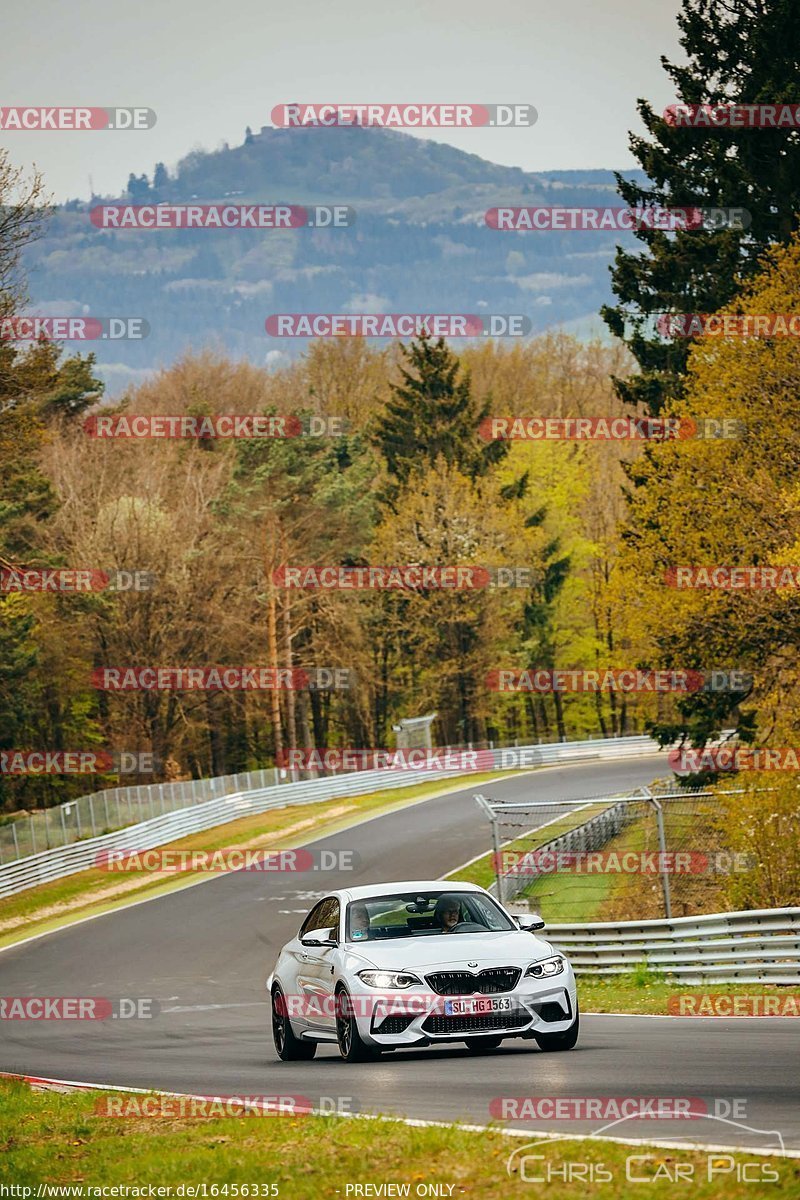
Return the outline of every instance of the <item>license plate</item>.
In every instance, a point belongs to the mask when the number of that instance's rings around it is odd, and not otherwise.
[[[447,1000],[444,1007],[445,1015],[457,1016],[464,1015],[478,1015],[495,1012],[508,1011],[512,1010],[512,1001],[508,998],[475,997],[462,999]]]

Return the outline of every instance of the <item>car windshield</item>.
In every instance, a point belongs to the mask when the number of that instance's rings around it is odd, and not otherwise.
[[[453,934],[513,931],[517,927],[489,895],[470,892],[450,892],[442,890],[411,892],[363,898],[352,902],[347,906],[346,937],[348,941],[378,940],[430,936],[447,936]]]

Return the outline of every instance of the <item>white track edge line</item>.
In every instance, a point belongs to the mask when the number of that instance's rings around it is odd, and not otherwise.
[[[212,882],[235,872],[220,872],[219,874],[211,873],[177,887],[119,905],[102,912],[78,918],[63,925],[31,935],[0,947],[0,954],[48,936],[54,935],[93,920],[112,915],[189,889],[204,884]],[[418,798],[407,803],[399,801],[395,808],[366,816],[331,832],[296,844],[292,849],[303,848],[323,839],[349,830],[386,816],[462,791],[469,790],[461,786],[446,789],[431,796]],[[511,776],[505,775],[484,782],[489,784],[501,781]],[[517,772],[518,776],[534,772],[530,772]],[[535,768],[539,770],[546,768]]]
[[[41,938],[57,934],[87,922],[130,909],[223,877],[229,873],[223,872],[218,875],[209,874],[183,886],[116,906],[103,912],[89,915],[10,943],[0,947],[0,954],[28,944]],[[469,791],[469,786],[459,785],[407,803],[399,802],[394,809],[372,814],[327,834],[297,844],[294,848],[303,848],[327,837],[355,828],[386,816],[462,791]],[[479,786],[486,786],[512,778],[538,773],[545,770],[584,765],[579,763],[548,764],[526,770],[518,770],[483,781]],[[616,762],[649,757],[649,755],[631,755],[604,761]],[[661,751],[653,751],[654,756]]]
[[[319,1110],[307,1110],[302,1115],[345,1118],[359,1120],[375,1120],[417,1127],[444,1128],[456,1128],[460,1131],[496,1134],[507,1137],[554,1141],[593,1141],[635,1146],[650,1146],[667,1149],[683,1149],[699,1153],[708,1152],[734,1152],[747,1155],[800,1159],[800,1150],[784,1151],[743,1146],[614,1137],[605,1137],[597,1134],[557,1133],[546,1131],[511,1129],[482,1125],[464,1124],[457,1121],[444,1121],[361,1113],[332,1113]],[[173,1097],[212,1101],[226,1098],[117,1085],[69,1081],[0,1071],[0,1078],[20,1079],[31,1084],[41,1083],[73,1088],[77,1090],[96,1090]],[[249,1107],[259,1107],[251,1103]]]

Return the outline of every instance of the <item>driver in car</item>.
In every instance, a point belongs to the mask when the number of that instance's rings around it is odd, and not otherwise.
[[[461,920],[460,904],[457,898],[451,895],[443,895],[437,900],[434,911],[434,924],[440,928],[442,933],[451,933]]]

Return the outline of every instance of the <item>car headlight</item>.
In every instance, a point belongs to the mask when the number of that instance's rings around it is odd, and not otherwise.
[[[421,980],[416,975],[406,972],[392,972],[376,970],[364,970],[357,973],[360,980],[368,986],[380,989],[397,990],[406,989],[415,984],[421,984]]]
[[[540,960],[530,965],[526,972],[526,976],[538,978],[555,976],[563,972],[565,967],[565,961],[561,956],[558,955]]]

